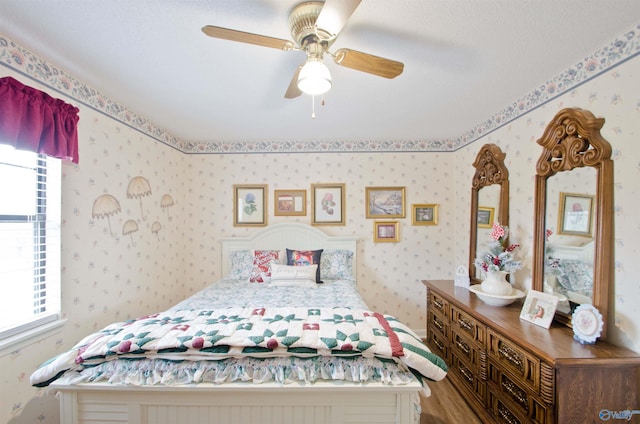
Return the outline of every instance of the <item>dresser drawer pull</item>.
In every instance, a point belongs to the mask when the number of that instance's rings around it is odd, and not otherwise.
[[[514,350],[504,344],[501,344],[498,350],[500,356],[507,360],[522,372],[524,371],[522,361],[519,354]]]
[[[456,344],[460,349],[461,351],[467,355],[470,353],[470,349],[468,345],[465,343],[459,340],[456,340]]]
[[[435,327],[442,332],[444,332],[444,326],[443,322],[438,319],[434,316],[433,315],[433,320],[432,320]]]
[[[459,371],[464,378],[470,383],[473,383],[473,376],[470,371],[465,368],[461,366],[459,367]]]
[[[508,423],[509,424],[520,424],[520,422],[505,406],[500,403],[499,402],[498,409],[498,413],[500,417],[504,421]]]
[[[502,380],[501,385],[506,392],[526,411],[528,411],[528,405],[527,400],[526,393],[518,387],[511,381],[503,376]]]
[[[435,307],[441,310],[444,308],[444,303],[437,298],[434,297],[433,299],[433,303]]]
[[[433,342],[443,353],[445,349],[444,345],[437,339],[433,337]]]
[[[472,332],[472,324],[468,321],[461,318],[458,318],[458,324],[460,327],[461,328],[469,332]]]

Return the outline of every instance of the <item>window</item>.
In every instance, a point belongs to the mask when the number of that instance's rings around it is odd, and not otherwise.
[[[60,319],[60,189],[61,183],[60,160],[35,153],[16,150],[4,145],[0,146],[0,342],[14,339]]]

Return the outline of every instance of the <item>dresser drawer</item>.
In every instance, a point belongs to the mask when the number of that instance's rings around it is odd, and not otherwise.
[[[441,357],[449,364],[449,342],[447,338],[443,337],[440,333],[433,331],[429,329],[427,337],[428,345],[433,352]]]
[[[457,329],[451,332],[451,351],[456,354],[457,357],[465,361],[474,374],[475,375],[480,375],[480,371],[483,365],[481,365],[481,359],[482,355],[486,356],[482,347],[479,347],[470,341],[469,338],[458,333]],[[487,375],[483,371],[481,375]]]
[[[501,368],[505,368],[525,384],[525,388],[536,394],[540,394],[540,362],[535,356],[531,355],[507,338],[489,329],[488,332],[488,356]]]
[[[447,340],[449,339],[449,323],[448,319],[439,314],[432,311],[429,311],[427,314],[428,319],[427,326],[429,332],[433,331],[439,333],[440,336]]]
[[[489,392],[494,393],[499,393],[501,401],[511,411],[517,411],[518,415],[529,417],[533,422],[543,424],[549,422],[549,417],[550,411],[541,400],[527,389],[528,384],[524,384],[518,379],[511,375],[489,360],[488,369],[490,387]]]
[[[480,379],[466,363],[458,358],[452,350],[451,355],[451,365],[448,371],[455,374],[462,383],[479,401],[485,404],[486,382]]]
[[[428,293],[428,310],[436,311],[440,313],[444,317],[449,317],[449,303],[442,297],[438,294],[430,290]]]
[[[477,321],[469,315],[453,305],[450,307],[451,311],[451,322],[452,330],[461,333],[480,346],[484,345],[485,339],[486,327],[481,323]]]
[[[524,415],[523,415],[518,411],[510,406],[508,402],[505,402],[499,394],[489,390],[488,393],[488,405],[489,409],[497,419],[495,422],[511,424],[527,424],[532,422]]]

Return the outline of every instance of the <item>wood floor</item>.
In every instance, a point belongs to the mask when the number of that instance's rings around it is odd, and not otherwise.
[[[422,415],[421,413],[420,424],[449,424],[453,423],[476,424],[482,424],[482,422],[471,409],[463,398],[447,378],[439,382],[433,382],[429,384],[431,391],[431,397],[421,397]]]

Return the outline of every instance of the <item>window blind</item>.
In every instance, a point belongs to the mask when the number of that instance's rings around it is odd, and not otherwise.
[[[60,160],[29,152],[14,150],[0,145],[0,294],[0,339],[7,338],[60,318]]]

